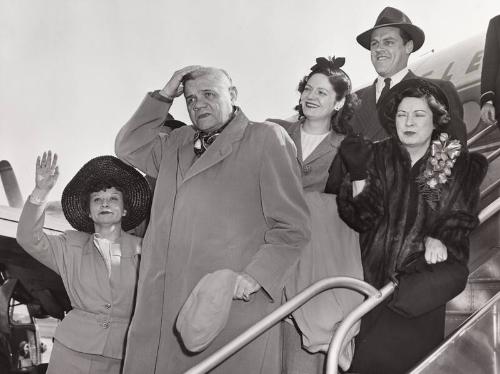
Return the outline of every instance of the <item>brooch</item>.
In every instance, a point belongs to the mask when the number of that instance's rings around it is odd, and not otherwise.
[[[451,178],[452,170],[459,155],[460,155],[462,146],[458,140],[450,140],[448,133],[441,133],[437,140],[432,141],[430,156],[428,157],[426,167],[422,174],[417,179],[420,191],[429,202],[437,202],[440,198],[442,186],[448,182]]]

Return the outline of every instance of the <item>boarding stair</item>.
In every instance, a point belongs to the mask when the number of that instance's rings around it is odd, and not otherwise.
[[[470,276],[464,291],[447,304],[445,331],[447,337],[443,343],[417,365],[410,373],[415,374],[435,374],[439,373],[468,374],[473,373],[490,374],[500,374],[500,354],[499,350],[500,330],[500,221],[498,213],[500,209],[500,143],[494,147],[480,144],[497,126],[493,125],[483,129],[470,138],[468,142],[469,150],[484,153],[490,164],[490,169],[481,188],[481,211],[479,215],[480,225],[471,236]],[[203,361],[186,372],[186,374],[200,374],[208,372],[264,332],[316,295],[328,289],[339,287],[347,288],[364,294],[367,298],[343,320],[333,337],[328,352],[327,359],[326,374],[336,374],[338,370],[338,357],[345,337],[354,324],[377,305],[392,294],[397,286],[397,281],[391,281],[378,291],[365,282],[353,278],[343,277],[335,277],[322,280],[312,285]]]

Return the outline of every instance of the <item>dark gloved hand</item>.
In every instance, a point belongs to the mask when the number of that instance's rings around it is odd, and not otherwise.
[[[360,135],[348,135],[341,143],[339,151],[343,161],[349,171],[351,180],[362,180],[367,178],[367,165],[372,151],[370,142],[366,140]]]

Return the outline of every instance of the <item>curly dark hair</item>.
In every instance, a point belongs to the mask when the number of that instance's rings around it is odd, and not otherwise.
[[[302,94],[309,79],[316,74],[322,74],[327,77],[336,94],[336,100],[340,100],[345,97],[345,102],[343,107],[338,111],[334,111],[331,118],[331,129],[336,133],[345,135],[353,133],[352,127],[350,126],[349,121],[352,117],[356,108],[360,105],[360,101],[355,93],[351,93],[351,81],[348,75],[340,68],[332,70],[321,66],[315,66],[312,71],[299,82],[298,88],[298,92]],[[299,119],[305,118],[299,98],[299,104],[294,108],[299,114]]]
[[[435,128],[435,132],[439,133],[443,128],[451,119],[450,115],[447,109],[447,101],[445,97],[439,97],[440,93],[432,89],[428,84],[419,86],[417,85],[407,87],[399,92],[390,100],[386,113],[387,128],[391,134],[397,136],[396,126],[395,123],[397,111],[400,104],[403,99],[408,97],[417,98],[424,98],[426,101],[433,115],[433,123]]]

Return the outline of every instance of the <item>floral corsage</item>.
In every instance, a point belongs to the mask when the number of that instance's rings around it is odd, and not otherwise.
[[[460,155],[462,146],[458,140],[450,140],[448,133],[441,133],[437,140],[432,141],[431,146],[431,153],[427,160],[426,167],[422,175],[417,178],[420,192],[428,202],[436,202],[440,199],[442,188],[451,178],[452,170],[459,155]]]

